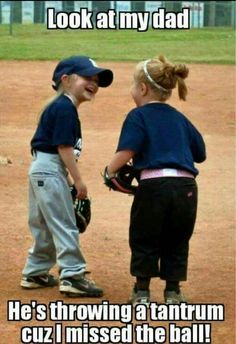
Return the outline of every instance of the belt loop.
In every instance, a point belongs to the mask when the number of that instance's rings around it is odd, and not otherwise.
[[[37,151],[35,149],[31,148],[31,155],[35,157],[37,156]]]

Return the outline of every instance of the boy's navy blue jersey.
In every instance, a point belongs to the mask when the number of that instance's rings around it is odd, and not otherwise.
[[[133,159],[134,167],[140,170],[145,169],[158,169],[169,168],[188,170],[196,176],[198,172],[194,165],[194,162],[200,163],[206,159],[205,144],[201,135],[189,120],[181,113],[169,105],[164,103],[148,103],[129,112],[123,124],[118,145],[117,151],[128,150],[132,150],[136,153]]]
[[[46,108],[42,114],[39,124],[35,133],[31,141],[31,145],[32,149],[38,150],[47,153],[57,154],[58,150],[57,149],[58,145],[66,145],[74,147],[74,151],[77,156],[79,156],[81,149],[81,143],[82,139],[81,134],[81,128],[76,107],[74,105],[70,99],[66,95],[61,95]]]

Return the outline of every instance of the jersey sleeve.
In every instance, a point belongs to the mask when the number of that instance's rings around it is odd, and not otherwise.
[[[52,138],[52,142],[53,146],[63,145],[74,146],[76,142],[76,125],[77,127],[76,120],[76,115],[73,108],[65,105],[58,107],[56,112],[54,125],[54,129]]]
[[[205,143],[202,136],[196,128],[191,123],[191,149],[194,161],[194,162],[199,163],[200,163],[206,160],[206,152]]]
[[[142,121],[142,119],[140,115],[137,111],[133,110],[127,116],[122,126],[120,135],[117,148],[117,153],[118,151],[127,150],[132,150],[136,152],[136,153],[140,152],[142,148],[145,143],[145,133]]]

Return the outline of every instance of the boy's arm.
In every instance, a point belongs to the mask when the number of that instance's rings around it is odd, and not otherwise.
[[[69,173],[73,180],[77,191],[77,198],[82,199],[87,197],[87,188],[85,184],[83,182],[79,171],[77,166],[76,161],[74,156],[73,147],[69,146],[59,145],[58,148],[58,152],[61,158],[69,172]]]

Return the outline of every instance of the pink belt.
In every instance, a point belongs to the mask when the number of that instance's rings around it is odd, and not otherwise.
[[[163,168],[165,169],[146,169],[141,171],[140,181],[141,180],[154,178],[163,177],[181,177],[194,178],[194,175],[187,171],[183,170],[167,168]]]

